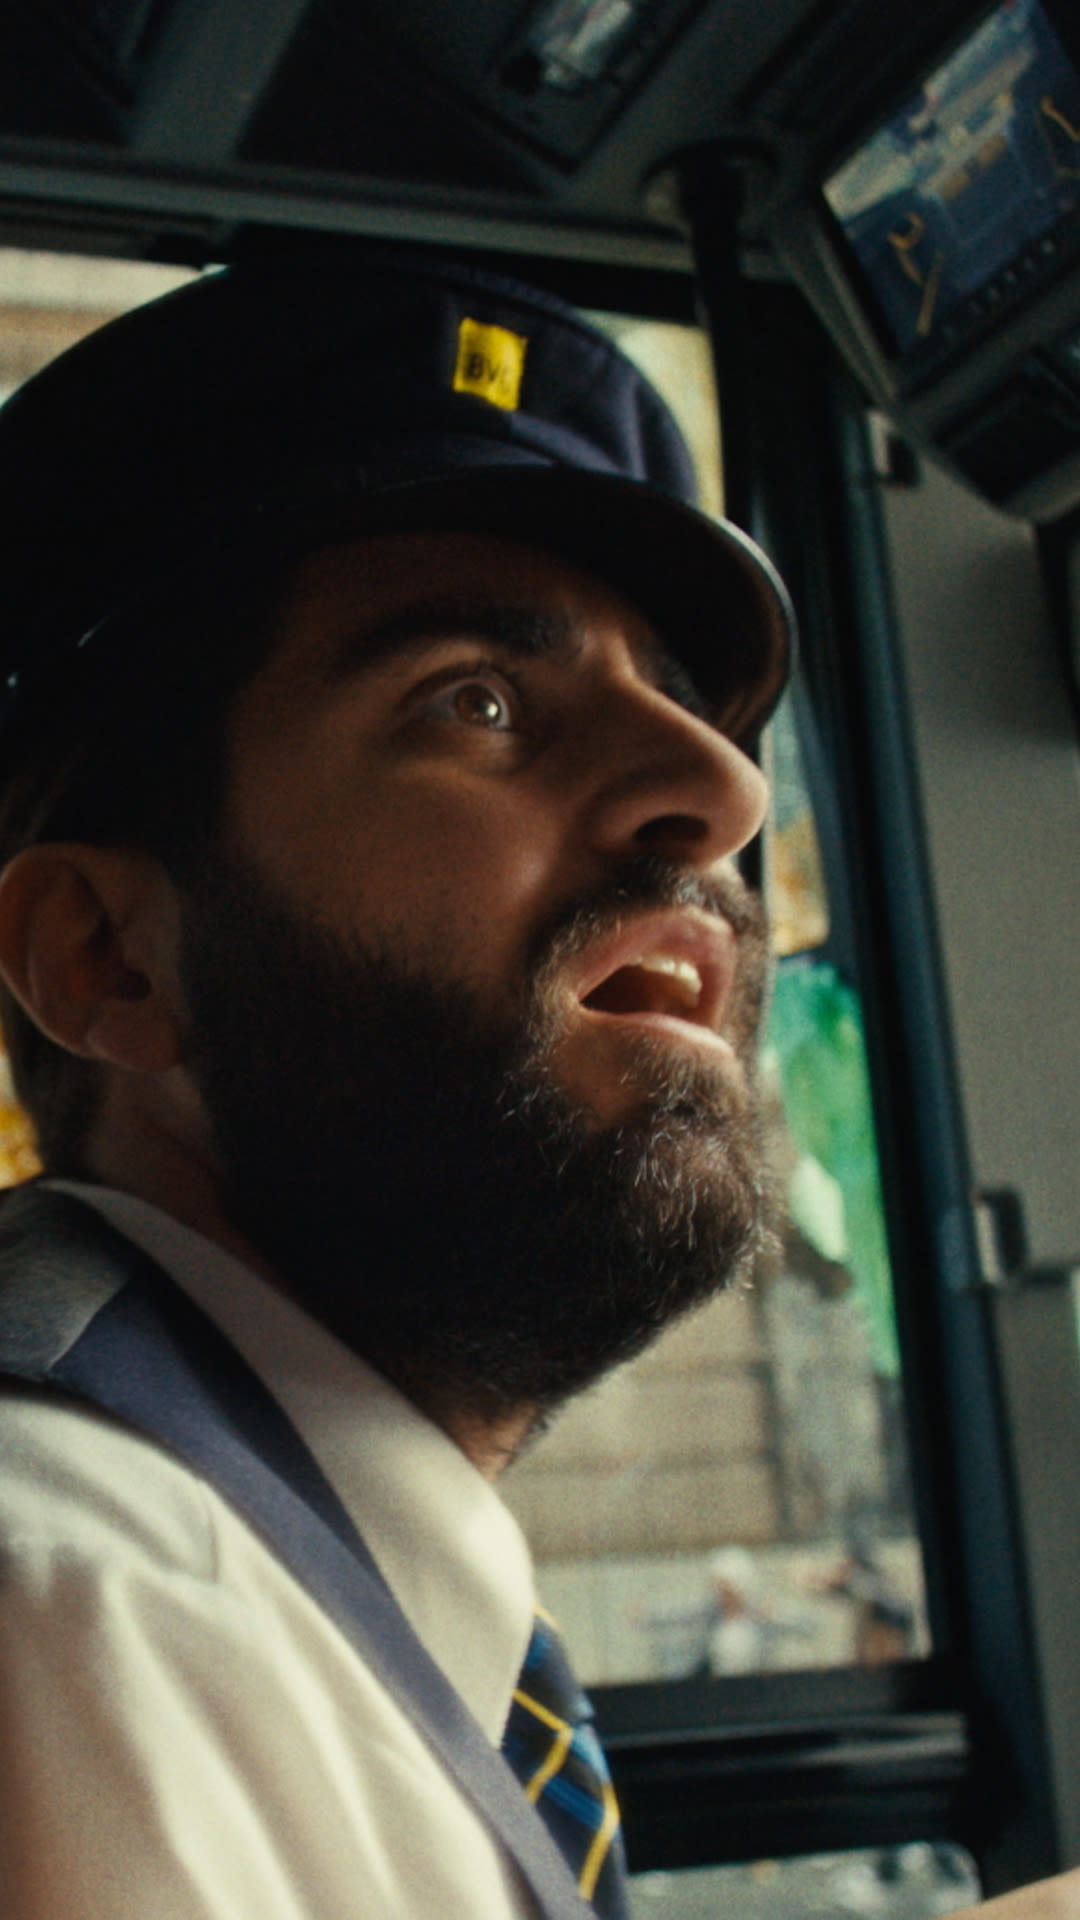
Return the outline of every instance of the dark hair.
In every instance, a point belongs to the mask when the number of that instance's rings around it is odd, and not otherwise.
[[[192,869],[216,831],[224,789],[226,722],[234,697],[267,658],[273,644],[275,611],[290,561],[248,555],[244,563],[218,561],[190,580],[111,620],[82,652],[73,650],[24,695],[11,720],[0,782],[0,868],[25,847],[52,840],[137,848],[159,857],[178,881]],[[49,1172],[79,1173],[101,1083],[97,1066],[54,1043],[27,1015],[0,977],[0,1016],[17,1094],[33,1123],[39,1154]]]

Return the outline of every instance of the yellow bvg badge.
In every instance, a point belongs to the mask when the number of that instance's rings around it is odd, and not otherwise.
[[[499,326],[482,323],[467,317],[462,319],[459,329],[457,358],[453,381],[453,390],[473,394],[506,411],[514,411],[518,406],[528,342],[526,338]]]

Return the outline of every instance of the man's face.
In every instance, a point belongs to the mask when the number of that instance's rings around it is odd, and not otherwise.
[[[759,770],[710,723],[646,623],[608,588],[549,557],[482,536],[391,535],[320,554],[304,566],[282,609],[278,648],[235,709],[222,851],[188,901],[186,973],[197,1039],[193,1065],[212,1125],[234,1221],[335,1330],[400,1374],[406,1352],[488,1403],[554,1400],[632,1349],[668,1315],[721,1285],[754,1236],[759,1174],[749,1072],[763,956],[757,917],[729,861],[762,822],[766,792]]]

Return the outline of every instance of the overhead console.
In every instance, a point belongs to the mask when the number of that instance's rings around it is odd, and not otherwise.
[[[763,235],[804,290],[870,391],[913,440],[931,446],[990,500],[1027,516],[1052,519],[1080,500],[1080,22],[1073,0],[1008,0],[940,27],[936,47],[913,49],[904,72],[902,34],[894,41],[886,90],[882,91],[880,49],[850,86],[854,109],[805,134],[793,189],[779,195],[761,222]],[[777,118],[799,117],[791,92]]]

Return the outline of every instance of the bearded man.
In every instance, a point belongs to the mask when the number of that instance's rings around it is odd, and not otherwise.
[[[9,1047],[47,1171],[0,1210],[0,1419],[6,1466],[0,1505],[0,1874],[7,1920],[328,1920],[328,1915],[485,1920],[626,1912],[614,1796],[548,1625],[538,1625],[527,1551],[490,1482],[539,1421],[745,1267],[760,1231],[753,1050],[764,964],[760,914],[732,862],[763,820],[766,786],[749,750],[784,684],[790,637],[788,603],[767,562],[739,532],[696,515],[684,447],[655,394],[610,345],[550,298],[440,260],[378,252],[231,269],[113,324],[24,388],[0,421],[6,729],[0,832],[0,956]]]

